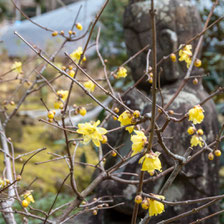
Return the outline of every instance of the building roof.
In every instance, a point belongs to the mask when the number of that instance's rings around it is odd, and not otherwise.
[[[9,56],[20,57],[20,56],[31,55],[33,54],[32,50],[19,39],[14,33],[16,31],[23,36],[26,40],[49,53],[53,53],[56,49],[60,47],[60,44],[63,40],[63,38],[59,36],[53,38],[51,35],[51,32],[43,30],[26,19],[25,21],[19,22],[18,21],[14,24],[3,28],[0,35],[0,40],[4,41],[0,45],[0,52],[3,52],[3,48],[7,50]],[[104,1],[105,0],[83,0],[55,10],[50,12],[45,13],[39,16],[33,17],[32,20],[41,25],[60,32],[62,29],[66,34],[70,30],[74,22],[74,20],[81,6],[81,10],[77,22],[79,22],[83,25],[84,29],[81,31],[76,30],[77,37],[81,35],[88,29],[89,25],[94,18],[96,14],[100,9]],[[85,39],[80,40],[75,42],[71,42],[66,45],[64,51],[67,51],[69,53],[75,49],[79,46],[83,46]]]

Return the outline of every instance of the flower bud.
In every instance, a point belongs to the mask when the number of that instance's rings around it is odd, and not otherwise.
[[[119,108],[115,107],[114,110],[115,113],[119,113]]]
[[[149,206],[148,200],[144,199],[141,204],[142,208],[146,210],[150,207]]]
[[[14,106],[15,104],[15,102],[14,101],[10,101],[10,105]]]
[[[140,116],[140,112],[137,110],[135,110],[133,114],[135,118],[139,118]]]
[[[85,108],[86,107],[80,107],[78,110],[79,114],[83,116],[85,116],[87,112]]]
[[[25,208],[28,207],[29,203],[27,200],[23,200],[22,202],[22,206]]]
[[[220,150],[216,149],[214,152],[215,156],[220,157],[222,153],[221,152]]]
[[[215,159],[214,158],[214,155],[211,151],[208,155],[208,159],[211,160]]]
[[[172,62],[176,62],[176,56],[173,52],[170,56],[170,57],[172,61]]]
[[[73,68],[72,64],[71,66],[70,64],[68,67],[69,70],[72,70]]]
[[[51,32],[53,33],[51,34],[53,37],[58,35],[58,32],[57,31],[53,31],[55,32]]]
[[[47,117],[50,119],[53,119],[55,114],[53,111],[48,111]]]
[[[196,85],[198,84],[198,79],[196,78],[193,79],[193,84]]]
[[[81,24],[79,22],[78,24],[77,22],[76,27],[78,30],[82,30],[83,28]]]
[[[194,63],[195,68],[196,67],[200,67],[202,63],[200,59],[196,59]]]
[[[114,118],[112,119],[117,120],[117,117],[115,116],[112,117]]]
[[[116,157],[117,155],[117,153],[113,150],[111,153],[112,158],[113,157]]]
[[[16,180],[19,181],[23,178],[22,177],[21,175],[17,175]]]
[[[204,133],[202,129],[199,129],[197,132],[198,135],[203,135]]]
[[[135,203],[139,204],[142,203],[142,199],[141,195],[137,195],[135,198]]]
[[[191,126],[192,127],[189,127],[187,131],[189,135],[193,135],[196,131],[196,129],[195,128]]]
[[[107,136],[105,135],[101,136],[103,137],[102,144],[106,144],[108,140]]]

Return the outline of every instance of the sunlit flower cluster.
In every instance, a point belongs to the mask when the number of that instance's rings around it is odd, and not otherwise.
[[[15,61],[12,66],[11,69],[16,70],[16,72],[20,74],[21,73],[23,73],[22,66],[22,62],[19,62]]]
[[[130,113],[132,112],[130,112],[126,110],[127,111],[125,111],[119,116],[118,120],[121,124],[121,126],[127,126],[125,125],[135,124],[135,118],[133,114]],[[125,128],[129,133],[132,133],[134,129],[134,126],[132,125]]]
[[[192,61],[192,45],[187,45],[183,47],[184,48],[179,51],[179,57],[180,55],[179,61],[185,61],[187,65],[187,68],[189,68]],[[196,67],[200,67],[202,63],[200,59],[196,59],[194,63],[195,68]],[[172,61],[175,61],[175,57],[174,56],[176,55],[172,54],[171,53],[171,57],[170,55]],[[183,46],[182,44],[180,47]]]
[[[179,52],[179,57],[180,55],[179,61],[185,61],[187,65],[187,67],[188,69],[190,65],[192,60],[191,58],[192,56],[192,51],[191,53],[192,47],[192,45],[187,45],[184,47]]]
[[[106,129],[101,127],[97,127],[100,123],[99,119],[97,122],[90,122],[82,123],[78,124],[77,134],[78,133],[83,135],[83,143],[86,144],[87,144],[92,140],[95,145],[95,146],[99,147],[100,145],[100,141],[103,141],[104,139],[103,134],[104,136],[107,132],[107,130]]]
[[[192,121],[193,125],[189,127],[187,131],[189,135],[192,135],[190,143],[191,145],[191,147],[198,146],[202,147],[204,145],[203,138],[201,136],[204,134],[202,129],[198,129],[198,131],[194,125],[196,124],[200,124],[204,119],[204,111],[202,107],[199,105],[197,105],[190,109],[188,113],[189,117],[189,121]]]
[[[133,156],[138,153],[141,152],[147,142],[147,139],[145,135],[142,131],[134,131],[136,135],[132,135],[131,137],[132,145],[132,151],[133,151],[131,155],[132,156]]]
[[[66,90],[67,91],[62,90],[58,90],[60,91],[57,91],[58,100],[54,103],[54,108],[57,109],[63,109],[65,100],[67,99],[68,95],[68,91]]]
[[[153,175],[155,170],[157,170],[161,172],[162,170],[161,162],[159,158],[160,153],[158,152],[152,152],[145,154],[139,161],[139,163],[142,163],[142,169],[140,170],[145,171],[146,171],[151,175]]]
[[[24,207],[28,207],[31,202],[34,203],[35,202],[33,196],[32,195],[32,191],[27,191],[21,196],[25,199],[22,201],[22,206]]]
[[[78,63],[80,59],[82,54],[83,54],[83,50],[82,47],[78,47],[77,49],[70,54],[70,57],[77,63]],[[82,60],[82,61],[86,61],[86,56],[84,56]]]

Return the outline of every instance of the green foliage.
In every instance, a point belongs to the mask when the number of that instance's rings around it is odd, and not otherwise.
[[[6,0],[0,0],[0,20],[3,20],[5,16],[6,17],[7,17],[11,15],[11,13],[8,6],[8,1]]]
[[[101,24],[103,25],[102,28],[100,40],[100,45],[103,56],[110,59],[109,61],[114,60],[110,58],[112,58],[116,61],[118,60],[114,58],[119,55],[120,58],[124,58],[126,55],[126,50],[124,40],[123,26],[122,25],[124,11],[125,7],[128,3],[128,0],[112,0],[108,5],[102,15],[100,19]],[[94,34],[94,40],[96,37],[97,33]]]
[[[56,194],[50,193],[43,195],[39,193],[38,194],[34,194],[35,203],[30,205],[32,206],[31,207],[42,210],[47,211],[49,211],[50,207],[51,207],[54,200],[55,200]],[[70,201],[71,201],[71,196],[67,194],[62,194],[64,193],[60,194],[59,194],[55,205],[54,205],[53,209],[58,207]],[[28,217],[29,223],[30,224],[39,224],[44,222],[42,221],[37,219],[33,219]],[[15,215],[17,223],[22,223],[22,216],[18,214]],[[17,210],[21,210],[21,206],[17,201],[14,205],[14,209]],[[51,215],[51,219],[63,213],[60,211],[58,212],[56,212],[52,217]],[[4,224],[3,218],[2,220],[0,217],[0,224]],[[38,213],[38,215],[42,216],[41,213]],[[28,209],[29,211],[29,208]]]
[[[204,40],[202,59],[203,63],[203,67],[207,73],[211,74],[210,75],[209,77],[205,78],[205,83],[209,91],[214,91],[214,89],[218,86],[223,86],[224,84],[224,66],[223,62],[224,58],[223,44],[224,38],[224,22],[222,19],[222,21],[218,23],[206,32]],[[200,6],[204,3],[200,1],[198,1],[198,6],[200,10],[202,20],[205,24],[205,22],[209,13],[211,9],[212,2],[215,2],[210,0],[208,3],[210,5],[202,7]],[[212,17],[211,18],[210,24],[217,20],[219,17],[223,16],[224,12],[224,2],[219,0],[219,4],[216,8]]]

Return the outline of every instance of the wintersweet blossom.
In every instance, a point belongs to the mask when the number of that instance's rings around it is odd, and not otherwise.
[[[204,117],[204,112],[203,108],[199,105],[194,106],[192,109],[190,109],[188,113],[189,115],[189,121],[192,121],[194,125],[195,124],[199,124],[203,121]]]
[[[156,200],[150,198],[146,199],[149,201],[149,216],[155,216],[153,215],[158,216],[156,215],[160,214],[164,212],[164,204]],[[160,195],[151,194],[155,197],[159,199],[160,199],[164,200],[165,198],[164,196]]]
[[[67,99],[68,95],[68,91],[67,90],[63,91],[65,90],[60,90],[56,92],[58,93],[57,94],[60,99],[64,101]]]
[[[32,191],[27,191],[21,196],[23,196],[25,200],[27,200],[30,204],[30,202],[34,203],[35,202],[33,196],[32,195]]]
[[[17,73],[22,73],[23,72],[22,69],[22,62],[19,62],[15,61],[11,68],[17,71]]]
[[[190,144],[191,142],[191,147],[199,145],[201,147],[204,145],[202,137],[201,137],[196,134],[192,136],[191,139]]]
[[[57,109],[63,109],[64,105],[62,101],[58,100],[54,103],[54,108]]]
[[[82,47],[78,47],[77,49],[70,54],[70,57],[77,63],[78,63],[80,59],[82,54],[83,54],[83,50]],[[84,61],[86,61],[86,57],[84,55],[83,60]]]
[[[24,207],[28,207],[31,202],[34,203],[35,202],[32,194],[32,191],[27,191],[21,196],[25,199],[22,201],[22,206]]]
[[[179,52],[179,57],[180,55],[179,61],[185,61],[187,65],[187,67],[188,69],[191,63],[192,59],[191,60],[192,55],[191,48],[192,50],[192,45],[187,45],[184,47]]]
[[[123,126],[132,124],[136,123],[134,121],[134,117],[130,112],[126,110],[127,111],[125,111],[119,116],[118,120],[121,124],[121,126]],[[133,124],[132,126],[129,126],[125,128],[129,133],[132,133],[134,129],[134,128]]]
[[[144,147],[147,142],[147,139],[145,135],[142,131],[135,131],[135,134],[137,135],[132,135],[131,138],[132,144],[133,142],[132,147],[132,151],[133,151],[131,155],[132,156],[133,156],[138,153],[141,152],[141,151]]]
[[[5,179],[0,178],[0,189],[5,187],[11,182],[9,180],[4,178]]]
[[[142,169],[140,170],[145,171],[147,171],[150,175],[154,173],[155,170],[157,170],[161,172],[162,170],[161,162],[159,158],[158,158],[160,154],[159,152],[154,152],[156,153],[151,152],[146,154],[139,160],[139,163],[142,163]]]
[[[85,84],[83,84],[86,89],[90,92],[94,92],[95,88],[96,85],[90,80],[86,82],[83,83]]]
[[[77,134],[78,133],[83,135],[83,143],[86,144],[87,144],[92,140],[94,144],[98,147],[100,146],[100,141],[103,141],[103,134],[104,136],[107,132],[107,130],[106,129],[101,127],[97,127],[100,123],[99,119],[97,122],[90,122],[82,123],[78,124]]]
[[[127,75],[127,69],[123,67],[119,67],[118,71],[116,75],[116,78],[125,78]]]

